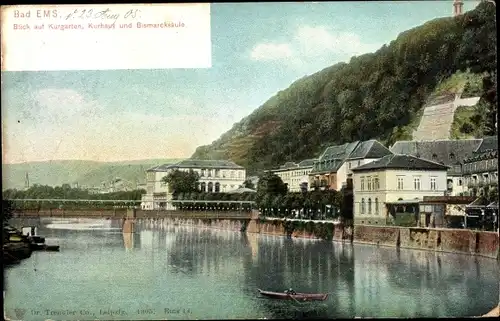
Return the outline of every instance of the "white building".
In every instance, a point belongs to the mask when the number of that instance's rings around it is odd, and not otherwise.
[[[192,170],[200,175],[199,188],[201,192],[227,192],[236,189],[242,185],[246,177],[246,171],[243,167],[238,165],[231,161],[225,160],[197,160],[189,159],[173,164],[166,164],[151,168],[146,171],[146,194],[142,196],[142,200],[141,207],[148,210],[165,208],[170,209],[174,208],[168,203],[172,201],[172,196],[167,183],[163,182],[163,177],[167,176],[169,172],[176,170],[188,171]]]
[[[463,175],[463,163],[465,159],[473,156],[475,150],[478,148],[482,141],[481,139],[461,139],[459,140],[445,139],[444,140],[422,141],[398,141],[389,149],[395,154],[403,154],[415,156],[415,157],[425,159],[448,166],[447,189],[446,193],[450,196],[462,196],[468,194],[468,188]]]
[[[353,212],[355,224],[376,224],[385,225],[389,215],[394,215],[393,210],[398,207],[407,207],[418,208],[419,202],[423,200],[423,196],[443,196],[447,188],[447,166],[434,162],[408,155],[388,155],[378,160],[353,169],[353,193],[354,197]]]
[[[309,173],[312,171],[314,163],[317,159],[309,159],[299,162],[301,163],[288,162],[283,165],[278,169],[270,171],[275,174],[281,178],[283,182],[287,184],[289,192],[301,192],[301,185],[307,190],[311,189],[309,185]]]

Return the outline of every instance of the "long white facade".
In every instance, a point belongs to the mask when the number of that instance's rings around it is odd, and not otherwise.
[[[146,170],[146,193],[142,198],[141,208],[146,210],[167,209],[173,209],[170,203],[172,200],[172,195],[168,185],[162,179],[171,172],[175,170],[187,171],[191,170],[199,174],[199,190],[202,192],[208,192],[219,193],[228,192],[239,188],[244,182],[246,178],[246,170],[242,167],[230,161],[214,160],[216,161],[204,160],[187,160],[174,164],[166,164]]]
[[[304,186],[307,190],[311,190],[311,187],[309,183],[309,175],[313,168],[313,166],[315,159],[305,160],[297,164],[290,162],[284,165],[279,169],[270,171],[275,174],[281,178],[283,182],[287,185],[290,192],[298,192],[302,191],[301,186]]]

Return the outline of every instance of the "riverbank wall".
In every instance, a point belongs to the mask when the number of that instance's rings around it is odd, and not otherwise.
[[[497,232],[478,231],[459,229],[439,229],[406,227],[356,225],[352,227],[328,222],[269,220],[253,219],[248,224],[247,233],[253,233],[277,235],[295,238],[309,238],[329,240],[359,244],[369,244],[379,246],[456,253],[500,259],[499,253],[500,249],[499,238]]]
[[[500,241],[497,233],[493,232],[458,229],[446,229],[407,227],[360,225],[348,226],[331,222],[317,221],[270,219],[259,218],[257,212],[227,211],[201,211],[197,212],[175,211],[148,211],[135,209],[133,215],[135,219],[171,219],[173,224],[182,225],[188,225],[262,234],[299,238],[321,239],[330,241],[391,247],[457,253],[500,259]],[[127,217],[127,209],[115,209],[111,210],[51,210],[16,213],[15,217],[51,217],[74,218],[114,218],[119,219]]]

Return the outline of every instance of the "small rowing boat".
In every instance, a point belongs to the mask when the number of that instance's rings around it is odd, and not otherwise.
[[[266,291],[259,289],[258,290],[261,295],[271,298],[285,300],[308,301],[323,301],[327,299],[328,295],[328,293],[320,293],[316,294],[312,293],[296,293],[292,294],[285,292],[278,292]]]

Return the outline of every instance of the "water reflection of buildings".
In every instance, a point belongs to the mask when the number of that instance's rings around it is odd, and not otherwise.
[[[352,265],[353,253],[349,249],[351,245],[347,246],[337,243],[303,239],[287,239],[278,236],[264,235],[256,235],[258,251],[253,251],[258,257],[258,261],[263,264],[252,264],[255,260],[248,259],[245,271],[245,278],[248,288],[253,290],[257,288],[280,291],[290,287],[302,292],[325,292],[330,294],[329,302],[305,306],[296,306],[288,304],[286,310],[277,309],[275,301],[263,300],[261,304],[268,310],[268,318],[300,318],[319,317],[326,318],[333,315],[347,317],[352,316],[352,310],[351,301],[348,294],[344,299],[342,291],[353,294],[353,288],[348,285],[353,283]],[[338,283],[344,284],[345,288],[339,291]]]
[[[188,275],[192,273],[215,272],[227,273],[229,275],[241,268],[242,261],[234,251],[233,246],[241,238],[241,234],[238,232],[195,227],[195,226],[170,225],[163,220],[158,220],[155,222],[148,222],[140,225],[141,248],[150,249],[157,247],[157,243],[156,239],[160,238],[163,240],[165,249],[162,251],[166,254],[168,268],[173,272]]]
[[[278,309],[279,304],[272,300],[258,300],[257,307],[269,318],[339,317],[350,318],[354,316],[410,316],[457,315],[457,309],[463,309],[465,315],[478,300],[486,301],[493,295],[481,288],[493,279],[498,280],[499,268],[480,270],[479,259],[463,256],[421,251],[398,250],[391,248],[382,248],[303,239],[288,239],[278,236],[250,234],[199,227],[174,225],[164,220],[137,221],[135,238],[128,243],[135,243],[135,248],[145,249],[148,256],[154,256],[155,269],[160,268],[184,278],[200,274],[216,284],[223,278],[230,279],[233,287],[240,288],[244,295],[255,297],[257,288],[281,291],[292,286],[296,291],[313,292],[329,292],[330,296],[327,302],[312,306],[310,310],[304,305],[297,306],[287,304],[285,311]],[[477,298],[468,303],[464,297]]]
[[[355,271],[356,293],[355,297],[358,316],[365,317],[389,316],[394,317],[445,316],[455,315],[466,314],[473,309],[478,300],[491,300],[491,293],[485,294],[480,285],[486,275],[479,275],[479,269],[478,258],[461,255],[440,253],[425,251],[400,250],[384,248],[377,248],[369,246],[356,246],[356,255]],[[493,279],[499,275],[492,274],[485,279]],[[464,300],[464,298],[477,298],[473,300]],[[458,306],[456,302],[467,302]],[[498,273],[498,265],[495,272]]]
[[[123,232],[122,234],[123,236],[124,246],[126,250],[127,251],[131,251],[134,247],[134,242],[135,234],[133,233],[129,233]]]
[[[258,239],[259,235],[255,233],[247,233],[249,234],[244,234],[247,236],[249,244],[251,251],[252,258],[254,262],[258,262],[258,255],[259,251]]]

